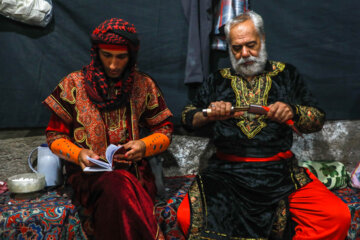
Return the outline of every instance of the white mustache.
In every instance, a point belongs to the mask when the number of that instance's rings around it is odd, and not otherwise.
[[[262,45],[258,56],[257,57],[250,55],[249,57],[245,58],[236,59],[230,48],[229,49],[229,53],[230,59],[232,66],[236,73],[246,77],[249,76],[253,76],[260,73],[264,70],[267,59],[267,54],[266,50],[265,41],[261,41]],[[252,62],[252,64],[248,65],[244,64],[248,62]]]
[[[244,64],[248,62],[252,62],[256,63],[258,59],[259,58],[252,56],[247,57],[249,58],[240,58],[237,62],[237,64]]]

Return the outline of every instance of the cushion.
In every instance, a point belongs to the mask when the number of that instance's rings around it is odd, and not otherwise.
[[[345,167],[343,163],[336,161],[314,161],[306,160],[308,161],[303,161],[299,162],[300,166],[308,168],[321,182],[325,184],[328,189],[338,189],[347,187],[349,179],[349,173],[347,172]]]
[[[352,187],[360,189],[360,163],[358,163],[358,164],[352,172],[351,175],[350,183]]]

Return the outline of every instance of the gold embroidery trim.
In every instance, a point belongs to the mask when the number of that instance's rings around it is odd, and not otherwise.
[[[204,191],[203,183],[200,175],[198,175],[198,181],[196,180],[194,181],[189,190],[189,198],[191,213],[191,227],[188,240],[207,239],[211,240],[215,238],[212,238],[201,236],[202,228],[207,229],[207,223],[206,221],[208,213],[207,211],[206,198]],[[268,238],[253,238],[233,237],[226,235],[228,234],[214,232],[209,230],[204,230],[205,233],[215,234],[221,237],[225,237],[229,239],[240,240],[268,240]]]
[[[220,72],[223,77],[231,80],[231,85],[235,94],[236,98],[236,106],[246,105],[251,104],[257,104],[267,106],[267,101],[269,92],[271,88],[272,82],[271,77],[276,76],[278,73],[283,71],[285,67],[285,63],[270,61],[273,71],[262,74],[258,76],[254,79],[256,86],[251,90],[246,87],[245,80],[241,76],[231,75],[230,68],[222,69]],[[236,124],[249,139],[254,137],[267,125],[265,122],[266,116],[258,116],[251,114],[245,113],[244,116],[239,117],[240,121]]]
[[[75,104],[76,101],[74,92],[76,91],[76,87],[74,85],[69,91],[73,100],[70,99],[65,97],[67,94],[66,90],[65,92],[63,85],[62,87],[62,83],[60,83],[59,86],[62,91],[60,94],[60,98],[67,102],[69,102],[71,104]]]
[[[195,180],[191,186],[189,190],[189,200],[191,212],[191,227],[188,240],[194,240],[199,239],[202,227],[203,227],[203,223],[204,219],[202,203],[200,190],[199,187],[197,180]],[[200,175],[198,175],[200,180],[201,179]]]
[[[287,212],[286,207],[287,209],[286,203],[284,199],[283,199],[279,201],[278,206],[276,209],[275,214],[275,220],[272,227],[271,234],[269,235],[274,236],[275,236],[280,239],[280,236],[282,239],[283,235],[283,234],[286,228],[287,220]]]
[[[305,133],[310,133],[315,131],[321,129],[324,123],[324,113],[313,107],[296,105],[296,114],[299,115],[299,119],[296,123],[296,125],[299,129],[300,130]]]
[[[149,118],[145,118],[149,121],[154,120],[155,119],[159,116],[169,111],[169,110],[170,109],[166,108],[164,109],[155,115]]]
[[[112,119],[113,113],[111,112],[104,112],[104,121],[107,126],[109,131],[115,131],[123,126],[123,129],[126,129],[126,107],[123,107],[123,108],[112,110],[116,112],[115,114],[117,119],[114,122]]]
[[[87,135],[84,127],[78,127],[80,128],[76,128],[74,131],[74,138],[76,142],[83,142],[87,139]],[[79,134],[83,136],[80,138],[77,137],[79,132],[83,133],[84,134]]]
[[[59,108],[60,106],[61,108],[64,112],[65,113],[67,114],[70,119],[73,119],[69,112],[63,107],[53,95],[50,95],[51,99],[58,104]]]
[[[283,71],[285,68],[285,64],[281,62],[270,61],[271,66],[272,64],[273,70],[272,72],[268,72],[267,74],[271,77],[278,75],[278,73]]]
[[[134,125],[134,116],[133,112],[134,114],[133,103],[131,99],[130,99],[129,103],[130,105],[130,109],[131,123],[132,139],[135,139],[133,140],[138,139],[135,136],[135,132],[136,130],[137,132],[137,128],[135,131]]]
[[[186,124],[186,114],[190,111],[194,110],[197,108],[193,105],[189,105],[187,106],[186,106],[182,113],[182,123],[185,124]]]
[[[84,127],[80,127],[76,129],[75,128],[73,135],[74,135],[74,139],[76,139],[76,137],[75,133],[78,131],[79,131],[83,130],[84,132],[84,137],[81,139],[82,140],[77,142],[84,142],[85,140],[86,147],[87,145],[90,150],[92,150],[93,149],[91,144],[90,143],[89,145],[87,132],[84,126],[84,123],[80,120],[80,116],[78,108],[75,106],[74,108],[76,112],[76,119],[78,123],[82,126]]]
[[[236,100],[236,106],[246,105],[251,104],[267,105],[268,94],[270,90],[272,82],[270,76],[266,75],[264,80],[264,76],[259,76],[257,80],[257,85],[254,89],[254,91],[258,96],[254,95],[253,99],[247,99],[247,95],[250,95],[249,90],[246,86],[245,80],[238,76],[234,76],[230,74],[230,69],[222,69],[221,73],[223,77],[231,80],[231,85],[235,94]],[[258,116],[251,114],[245,113],[245,116],[239,117],[240,121],[236,124],[249,139],[254,137],[267,125],[264,121],[266,116]],[[249,120],[245,117],[254,118]]]
[[[158,105],[157,101],[153,104],[155,105],[152,105],[148,104],[154,101],[155,101],[156,97],[153,93],[147,93],[146,98],[144,99],[146,99],[145,103],[146,107],[148,110],[152,110],[159,106],[159,103]]]

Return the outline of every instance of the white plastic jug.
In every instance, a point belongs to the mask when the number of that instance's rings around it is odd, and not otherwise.
[[[53,186],[57,186],[63,184],[63,166],[62,161],[57,155],[53,154],[47,145],[48,144],[43,144],[38,147],[32,150],[28,158],[28,164],[32,171],[43,174],[45,176],[46,186],[48,187]],[[32,162],[31,161],[31,157],[35,150],[37,150],[37,171],[34,167]]]

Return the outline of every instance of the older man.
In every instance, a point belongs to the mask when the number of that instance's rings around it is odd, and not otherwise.
[[[295,156],[291,151],[294,129],[305,134],[321,130],[325,119],[325,114],[318,106],[296,69],[289,64],[268,60],[265,45],[265,35],[262,17],[251,11],[238,16],[229,22],[225,28],[232,68],[222,69],[216,72],[201,86],[192,102],[184,109],[182,119],[184,125],[189,128],[212,125],[214,142],[218,150],[211,158],[206,169],[199,173],[178,211],[178,222],[189,239],[318,239],[336,240],[345,239],[350,223],[350,214],[346,205],[326,188],[319,180],[306,169],[298,166]],[[232,107],[247,106],[251,104],[265,106],[267,114],[257,114],[245,111],[233,112]],[[206,115],[201,111],[207,108]]]
[[[72,72],[62,80],[49,97],[45,99],[44,104],[50,108],[52,115],[46,131],[48,144],[53,152],[66,160],[67,181],[74,190],[75,198],[92,213],[96,239],[147,239],[152,240],[159,237],[158,227],[153,212],[154,201],[156,190],[152,173],[149,164],[143,158],[164,151],[170,143],[172,130],[172,124],[169,120],[172,114],[167,107],[163,96],[159,88],[150,77],[136,69],[136,64],[139,42],[134,25],[119,18],[113,18],[105,21],[95,28],[92,34],[91,62],[80,71]],[[115,170],[108,172],[85,173],[81,170],[90,165],[89,157],[97,159],[105,157],[106,147],[111,144],[122,145],[125,152],[119,152],[114,154]],[[151,135],[140,139],[140,126],[150,129]]]

